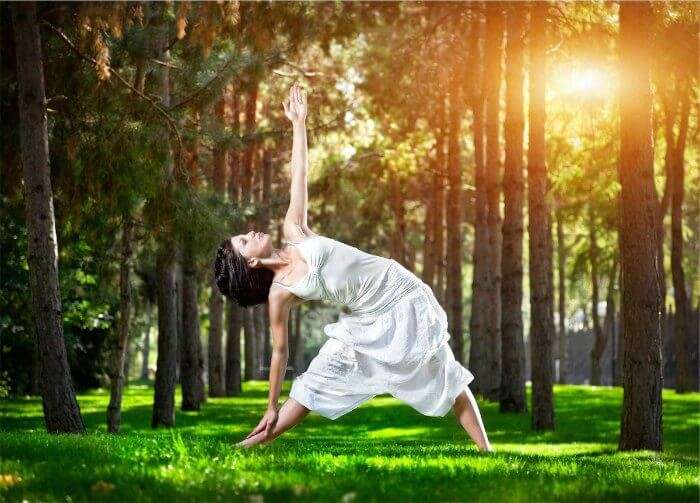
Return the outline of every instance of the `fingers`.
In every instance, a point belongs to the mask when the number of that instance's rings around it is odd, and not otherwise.
[[[293,99],[295,103],[301,104],[303,103],[302,96],[302,92],[300,87],[298,84],[294,84],[292,87],[291,91]]]
[[[259,426],[258,426],[246,436],[246,439],[253,437],[261,431],[262,431],[263,427]]]
[[[265,428],[265,424],[261,421],[249,434],[246,438],[251,438],[249,437],[253,436],[261,431]]]
[[[266,438],[270,438],[269,437],[272,432],[274,425],[275,424],[271,421],[269,421],[265,429],[265,434]]]
[[[282,102],[284,109],[285,113],[288,114],[289,114],[289,101],[290,100],[286,99]]]

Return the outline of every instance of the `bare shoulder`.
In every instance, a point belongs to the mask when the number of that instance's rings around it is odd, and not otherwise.
[[[268,296],[268,308],[271,316],[276,315],[277,316],[286,311],[303,303],[303,299],[298,297],[288,290],[277,285],[273,284],[270,289]]]
[[[310,229],[307,225],[301,224],[292,220],[285,220],[283,227],[283,237],[288,242],[299,242],[311,237],[318,235]]]

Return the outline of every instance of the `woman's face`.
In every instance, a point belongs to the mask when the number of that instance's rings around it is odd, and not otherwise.
[[[261,232],[251,231],[249,233],[238,235],[231,237],[231,242],[234,248],[247,260],[254,258],[266,258],[271,256],[273,248],[270,235]]]

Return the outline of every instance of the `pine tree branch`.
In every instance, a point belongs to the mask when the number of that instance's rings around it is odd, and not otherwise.
[[[158,104],[154,99],[148,96],[136,88],[119,74],[112,66],[104,64],[121,84],[128,88],[132,93],[148,103],[156,112],[164,118],[175,136],[178,144],[178,151],[175,157],[177,166],[181,166],[181,157],[184,150],[181,135],[174,120],[163,107]],[[98,66],[98,62],[93,58],[83,53],[60,29],[49,22],[45,20],[41,22],[49,27],[71,50],[83,60]]]
[[[240,62],[240,55],[234,55],[220,68],[219,68],[214,76],[207,82],[189,95],[170,107],[169,110],[172,111],[182,107],[194,100],[212,86],[216,82],[221,79],[225,72],[235,63]],[[284,50],[272,51],[268,56],[264,58],[265,63],[269,63],[270,61],[274,61],[278,54],[284,53]],[[251,56],[249,52],[247,56]]]

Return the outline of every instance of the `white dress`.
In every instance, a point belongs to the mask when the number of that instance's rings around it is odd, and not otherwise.
[[[349,307],[350,313],[341,313],[337,322],[326,325],[323,331],[329,338],[309,365],[308,370],[293,381],[290,396],[306,407],[330,419],[337,419],[376,395],[388,393],[428,416],[443,416],[450,410],[456,398],[475,377],[456,360],[450,347],[447,318],[429,286],[395,260],[374,255],[325,236],[315,235],[294,244],[308,264],[308,273],[293,285],[275,284],[306,300],[324,300]]]

